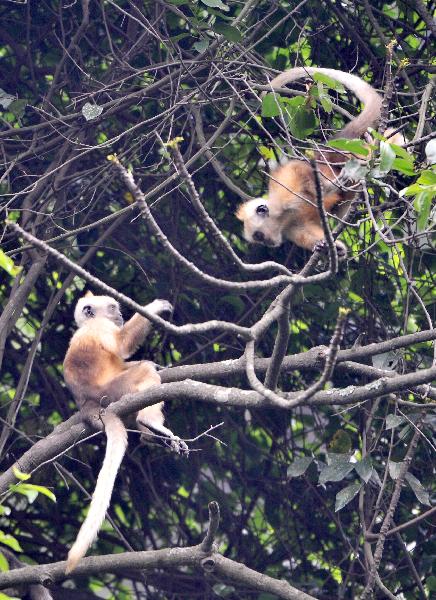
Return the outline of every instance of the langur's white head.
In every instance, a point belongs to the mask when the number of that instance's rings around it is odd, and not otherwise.
[[[108,319],[116,325],[120,327],[123,325],[123,319],[120,310],[119,303],[110,296],[100,295],[94,295],[89,290],[77,303],[74,314],[75,320],[79,328],[90,320],[97,318],[104,318]]]
[[[283,231],[284,227],[283,216],[283,211],[280,206],[274,204],[263,198],[257,198],[248,201],[238,207],[236,213],[236,217],[244,223],[244,237],[248,242],[261,244],[272,247],[279,247],[283,242]]]

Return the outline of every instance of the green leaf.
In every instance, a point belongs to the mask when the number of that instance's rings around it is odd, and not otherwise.
[[[399,415],[389,414],[386,418],[385,429],[387,430],[395,428],[404,423],[406,419],[403,417]]]
[[[391,169],[396,156],[395,152],[391,145],[388,142],[382,141],[380,143],[380,161],[379,168],[381,172],[385,174],[389,172]]]
[[[404,148],[395,144],[391,143],[390,145],[395,152],[398,157],[402,158],[413,166],[415,158]]]
[[[23,268],[15,265],[13,260],[9,257],[0,249],[0,268],[4,269],[7,273],[13,277],[17,276],[21,271]]]
[[[431,506],[430,497],[429,499],[429,494],[423,487],[420,481],[413,475],[409,472],[406,472],[405,478],[409,484],[419,502],[425,505]]]
[[[12,102],[14,102],[15,97],[9,94],[2,89],[0,87],[0,106],[6,109],[10,106]]]
[[[368,454],[363,460],[358,462],[354,463],[354,467],[359,476],[366,484],[370,480],[373,470],[371,458]]]
[[[272,93],[268,93],[263,97],[262,102],[262,111],[261,113],[262,117],[275,117],[281,114],[279,99],[280,97]]]
[[[436,576],[432,575],[430,575],[426,580],[426,585],[429,591],[436,591]]]
[[[18,480],[23,481],[27,481],[29,478],[30,480],[31,475],[20,471],[16,466],[13,466],[13,471],[14,475]]]
[[[368,156],[369,150],[366,144],[362,140],[354,139],[349,139],[340,138],[331,140],[326,144],[333,148],[347,152],[364,156]]]
[[[214,8],[218,8],[222,10],[227,12],[230,10],[228,6],[221,1],[223,0],[201,0],[202,3],[209,7]]]
[[[208,48],[209,44],[209,42],[207,39],[203,39],[203,40],[195,42],[193,45],[193,47],[197,52],[201,53]]]
[[[335,512],[337,512],[346,506],[358,493],[362,486],[361,482],[351,484],[339,492],[338,492],[336,496],[335,508]]]
[[[56,502],[56,498],[52,491],[44,486],[37,485],[24,483],[25,484],[10,485],[10,490],[21,494],[27,497],[29,503],[33,503],[37,497],[39,493],[44,495],[54,502]]]
[[[327,113],[331,113],[333,109],[333,104],[329,96],[327,95],[321,95],[319,96],[321,104],[323,108]]]
[[[233,586],[226,583],[216,583],[212,588],[215,594],[219,597],[225,598],[233,594],[236,590]]]
[[[344,479],[354,468],[354,464],[349,462],[349,454],[343,455],[340,459],[341,455],[329,455],[331,463],[322,470],[319,477],[319,483],[323,484],[329,481],[338,482]]]
[[[434,197],[434,193],[430,192],[421,192],[416,195],[414,202],[414,207],[417,214],[417,225],[418,231],[424,231],[427,227],[432,207]]]
[[[20,600],[20,598],[10,596],[2,592],[0,592],[0,600]]]
[[[221,21],[217,21],[213,26],[213,30],[217,33],[221,35],[229,41],[234,42],[239,42],[243,39],[241,34],[238,29],[227,24]]]
[[[411,161],[407,161],[402,158],[395,158],[392,163],[392,170],[394,170],[402,173],[408,176],[412,176],[415,175],[415,172],[413,164],[409,162]]]
[[[9,571],[9,565],[7,560],[3,553],[0,552],[0,571],[3,572]]]
[[[350,434],[345,429],[339,429],[334,432],[332,439],[328,442],[328,448],[330,463],[337,461],[343,462],[347,459],[348,463],[348,453],[350,452],[352,445],[352,440]],[[339,458],[335,459],[335,455],[339,455]],[[343,457],[345,453],[347,456]]]
[[[379,354],[372,357],[372,363],[375,368],[383,370],[394,371],[398,363],[399,359],[399,354],[396,352],[390,351],[383,353]]]
[[[22,99],[17,99],[19,100],[15,100],[8,106],[8,110],[12,113],[18,118],[20,118],[23,116],[27,102],[26,100]]]
[[[431,170],[424,170],[420,175],[417,181],[417,182],[423,184],[421,185],[425,185],[436,186],[436,172],[435,172]]]
[[[305,473],[305,472],[312,462],[314,458],[310,457],[298,457],[290,465],[287,470],[287,477],[291,478],[300,476]]]
[[[312,88],[311,92],[314,97],[318,97],[324,110],[329,113],[333,110],[333,104],[329,95],[327,91],[326,91],[322,82],[318,81],[316,90]]]
[[[5,534],[1,529],[0,531],[0,543],[1,543],[13,549],[14,551],[21,552],[23,551],[18,541],[12,536],[8,534]]]
[[[169,39],[173,42],[176,43],[186,38],[186,37],[190,37],[191,34],[186,32],[173,36],[172,35]]]
[[[260,153],[263,159],[267,161],[269,160],[273,160],[275,157],[274,151],[266,146],[262,145],[260,145],[259,147],[258,145],[258,150]]]
[[[344,176],[354,181],[359,181],[365,179],[369,172],[369,168],[367,165],[363,164],[356,158],[352,158],[348,160],[343,168],[342,172]]]
[[[345,89],[343,85],[339,82],[335,80],[327,75],[322,73],[317,72],[313,74],[313,79],[317,82],[321,82],[329,88],[337,91],[340,93],[345,93]]]
[[[307,106],[304,97],[298,96],[290,99],[286,99],[284,109],[284,116],[288,126],[292,135],[298,138],[303,139],[309,136],[314,130],[316,123],[315,115],[313,109]]]

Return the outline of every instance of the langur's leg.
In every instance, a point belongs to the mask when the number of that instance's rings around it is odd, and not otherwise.
[[[320,241],[324,239],[324,233],[322,227],[316,223],[312,222],[303,222],[301,228],[296,228],[292,230],[292,234],[290,236],[290,240],[294,242],[299,246],[304,248],[308,250],[313,250],[315,245]]]
[[[147,407],[138,411],[136,419],[138,427],[143,433],[145,439],[149,439],[162,442],[176,452],[183,454],[188,454],[189,450],[185,442],[183,441],[164,425],[163,402]],[[142,382],[137,385],[136,391],[142,391],[153,385],[159,385],[161,382],[159,375],[150,363],[146,363],[149,370],[147,376]]]
[[[328,250],[327,242],[324,237],[324,233],[322,227],[316,223],[306,223],[302,228],[292,232],[291,240],[295,242],[298,245],[309,250],[322,252],[325,254]],[[347,250],[345,245],[341,241],[337,240],[335,242],[339,259],[344,259],[347,255]]]
[[[145,390],[154,385],[158,385],[161,383],[160,378],[153,366],[153,364],[147,361],[136,361],[128,369],[113,379],[107,387],[106,392],[111,402],[117,400],[127,393],[134,393]],[[160,443],[164,442],[174,450],[178,452],[187,452],[187,446],[164,425],[163,406],[163,402],[142,409],[137,413],[136,420],[138,427],[143,433],[145,438],[152,439]]]

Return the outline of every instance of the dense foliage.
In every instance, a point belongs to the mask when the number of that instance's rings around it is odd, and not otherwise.
[[[359,598],[367,585],[376,538],[393,496],[401,462],[411,448],[410,465],[389,531],[428,511],[434,478],[431,407],[436,399],[428,377],[388,394],[347,403],[347,393],[378,378],[383,368],[391,378],[434,368],[435,267],[434,222],[435,170],[425,160],[424,149],[432,134],[431,65],[433,3],[420,0],[295,1],[141,0],[3,2],[0,7],[0,118],[2,215],[49,244],[104,282],[141,304],[165,297],[176,307],[171,320],[178,325],[222,319],[248,328],[260,319],[284,286],[237,290],[215,288],[170,254],[141,215],[108,155],[115,154],[133,173],[159,226],[175,248],[202,272],[231,282],[271,278],[278,271],[248,272],[237,266],[219,241],[207,229],[183,177],[177,172],[166,142],[181,136],[180,149],[202,203],[239,256],[249,264],[271,259],[298,273],[311,254],[287,243],[278,249],[247,246],[234,213],[241,200],[265,194],[270,164],[292,156],[303,158],[341,126],[360,106],[328,80],[292,86],[297,94],[268,95],[268,80],[279,71],[294,65],[314,65],[354,72],[386,94],[385,124],[401,129],[412,143],[405,149],[392,147],[379,135],[365,170],[369,203],[361,195],[341,237],[350,251],[336,276],[301,287],[293,296],[286,355],[295,356],[330,342],[340,306],[348,310],[341,346],[350,349],[432,329],[434,334],[358,358],[359,365],[339,362],[327,386],[344,390],[337,404],[307,402],[289,411],[186,399],[169,402],[165,411],[172,430],[188,441],[222,422],[211,434],[187,443],[193,449],[187,459],[139,442],[133,432],[110,507],[111,526],[107,521],[91,554],[195,545],[202,541],[208,520],[208,502],[218,500],[222,514],[217,539],[220,553],[261,573],[284,580],[318,599]],[[62,363],[73,328],[73,307],[88,284],[52,256],[44,255],[5,226],[0,255],[1,470],[5,470],[76,410],[63,382]],[[36,458],[31,478],[3,491],[0,516],[0,570],[14,567],[10,551],[23,563],[38,564],[63,561],[83,519],[104,454],[103,436],[69,447],[42,466]],[[197,570],[186,569],[126,570],[121,576],[103,572],[53,587],[54,598],[245,599],[269,600],[277,596]],[[429,598],[436,588],[432,514],[386,536],[379,572],[384,586],[399,599]],[[242,357],[246,341],[231,331],[210,330],[196,335],[177,335],[157,328],[137,358],[146,357],[165,367],[214,363]],[[324,368],[316,349],[280,372],[279,391],[305,391]],[[229,370],[198,377],[209,384],[251,390],[243,368]],[[271,357],[277,332],[275,324],[256,343],[256,356]],[[5,590],[9,596],[30,593],[16,588]],[[377,584],[375,597],[390,597]]]

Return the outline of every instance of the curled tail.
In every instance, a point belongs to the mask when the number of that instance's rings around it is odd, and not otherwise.
[[[361,137],[369,127],[374,125],[380,117],[382,98],[370,85],[355,75],[338,70],[326,68],[310,67],[298,67],[287,70],[276,77],[269,83],[274,90],[281,87],[296,80],[319,73],[326,75],[337,81],[354,93],[359,100],[363,103],[364,107],[361,113],[347,124],[336,137],[352,138]]]
[[[88,549],[94,541],[103,522],[109,505],[115,480],[127,446],[127,432],[121,420],[113,413],[107,412],[103,419],[107,440],[105,456],[96,484],[87,516],[80,529],[74,544],[69,552],[65,573],[69,573],[75,569],[80,559],[84,557]]]

